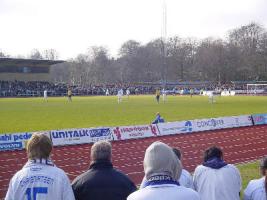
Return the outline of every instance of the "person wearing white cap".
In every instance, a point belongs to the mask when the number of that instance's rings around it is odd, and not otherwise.
[[[135,192],[128,196],[127,200],[179,200],[200,200],[198,193],[193,190],[180,185],[177,181],[181,175],[182,167],[181,163],[173,151],[171,147],[161,142],[153,142],[146,150],[144,160],[144,166],[145,176],[147,180],[145,187]]]
[[[244,191],[244,200],[266,200],[267,198],[267,157],[266,157],[264,158],[263,158],[260,164],[260,170],[261,174],[263,177],[259,179],[253,180],[250,181],[248,185]]]

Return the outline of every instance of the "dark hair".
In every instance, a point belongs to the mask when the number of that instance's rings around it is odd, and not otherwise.
[[[266,172],[267,168],[267,157],[265,157],[261,160],[260,164],[260,168],[263,176],[264,174],[265,178],[265,188],[266,198],[267,196],[267,176]]]
[[[172,148],[173,151],[178,158],[180,161],[181,159],[181,151],[180,150],[176,148]]]
[[[204,155],[204,159],[203,157],[204,162],[205,162],[211,158],[215,157],[220,158],[224,157],[223,156],[223,153],[221,149],[219,147],[213,146],[205,150]]]

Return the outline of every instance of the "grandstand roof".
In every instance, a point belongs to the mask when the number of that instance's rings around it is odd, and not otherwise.
[[[66,61],[61,60],[42,60],[30,59],[6,58],[0,58],[0,66],[26,66],[43,67],[47,67],[52,65],[62,63]]]

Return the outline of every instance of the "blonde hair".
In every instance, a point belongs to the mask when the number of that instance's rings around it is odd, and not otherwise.
[[[91,159],[92,161],[101,160],[111,160],[111,156],[112,148],[110,142],[106,141],[99,141],[95,143],[94,144],[91,148]]]
[[[49,158],[50,154],[52,150],[52,146],[53,146],[52,142],[48,136],[43,133],[33,133],[32,137],[31,137],[27,143],[26,149],[27,153],[28,159],[39,159],[43,158],[45,159]]]

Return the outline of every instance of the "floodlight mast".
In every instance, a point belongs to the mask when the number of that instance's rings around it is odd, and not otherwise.
[[[161,36],[164,42],[166,41],[167,33],[167,9],[166,0],[163,0],[162,9],[163,13],[161,14],[163,14],[162,19],[162,31],[161,35],[162,34]]]
[[[166,41],[167,35],[167,9],[166,0],[163,0],[162,9],[162,20],[161,37],[161,41],[162,45],[161,49],[162,59],[162,80],[164,87],[165,87],[167,80],[167,65],[166,61],[167,55]]]

